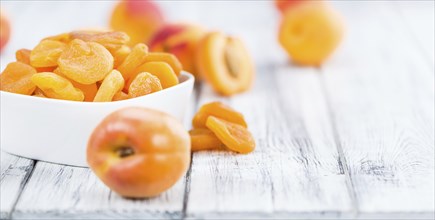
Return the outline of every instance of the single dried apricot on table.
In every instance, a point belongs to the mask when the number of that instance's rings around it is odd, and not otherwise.
[[[189,130],[189,134],[191,139],[191,151],[212,150],[217,150],[224,149],[224,145],[216,136],[211,130],[203,128],[197,128],[190,131]]]
[[[31,79],[34,84],[43,91],[44,95],[50,98],[67,100],[78,101],[84,101],[84,95],[82,91],[74,87],[70,81],[54,73],[48,72],[44,72],[42,73],[37,73],[32,76]]]
[[[135,45],[129,54],[118,68],[125,80],[129,80],[134,74],[134,70],[138,67],[145,62],[145,58],[148,52],[148,47],[144,44],[140,43],[140,44]]]
[[[324,60],[328,58],[337,47],[341,41],[344,30],[342,20],[341,18],[335,10],[325,2],[312,1],[296,5],[290,8],[286,11],[281,23],[279,33],[279,42],[294,62],[303,65],[320,65]]]
[[[24,63],[18,62],[10,62],[6,67],[0,76],[0,85],[1,85],[0,89],[3,91],[27,95],[31,95],[35,89],[35,84],[31,80],[32,75],[36,74],[36,70],[31,66]]]
[[[205,128],[207,119],[210,116],[214,116],[225,120],[234,123],[238,124],[244,127],[247,127],[247,124],[245,120],[243,115],[230,107],[220,102],[213,102],[203,105],[195,115],[192,121],[192,124],[194,128]]]
[[[190,163],[190,141],[188,133],[180,122],[175,118],[165,113],[158,111],[146,108],[129,107],[116,111],[105,118],[95,129],[92,133],[89,140],[87,150],[87,161],[90,167],[103,182],[114,191],[125,197],[133,197],[138,198],[155,196],[165,191],[175,184],[186,172]]]
[[[85,97],[83,101],[92,102],[97,92],[98,88],[96,83],[90,84],[87,85],[76,82],[75,81],[70,79],[63,74],[58,67],[53,72],[67,79],[72,83],[74,87],[79,89],[83,92]]]
[[[114,58],[114,68],[118,68],[124,61],[126,58],[131,52],[131,48],[129,46],[123,45],[123,46],[119,48],[119,49],[112,53],[112,54]]]
[[[252,152],[255,148],[255,141],[250,132],[244,127],[238,124],[232,123],[219,118],[212,116],[208,116],[206,124],[207,128],[211,130],[217,137],[220,140],[224,143],[227,148],[233,151],[241,153],[248,153]]]
[[[177,58],[177,57],[172,54],[168,53],[158,52],[151,52],[150,54],[149,52],[145,58],[145,63],[148,62],[153,62],[160,61],[165,62],[170,65],[176,75],[179,76],[183,68],[181,63],[180,62]]]
[[[75,39],[69,43],[68,47],[61,55],[58,60],[59,67],[61,72],[66,76],[71,79],[79,83],[84,84],[92,84],[104,79],[105,77],[113,68],[114,59],[110,53],[106,48],[99,44],[94,42],[85,42],[79,39]]]
[[[99,88],[97,93],[94,99],[94,102],[111,102],[115,94],[121,91],[124,86],[124,80],[120,72],[116,70],[112,70],[106,77]]]
[[[67,44],[64,43],[59,41],[51,40],[43,40],[31,51],[30,58],[30,64],[34,67],[54,67],[58,65],[57,63],[58,59],[62,53],[67,47]]]
[[[179,83],[177,75],[174,72],[170,66],[170,65],[164,62],[147,62],[140,66],[136,69],[134,70],[135,74],[140,74],[138,73],[146,72],[150,73],[155,76],[159,79],[163,89],[165,89],[178,84]],[[128,87],[131,83],[129,81]]]
[[[254,67],[249,54],[241,40],[233,37],[228,37],[218,32],[213,32],[208,34],[202,39],[197,48],[196,64],[199,72],[212,87],[215,91],[223,95],[231,95],[245,91],[251,86],[254,76]]]
[[[162,86],[159,79],[155,76],[151,74],[146,72],[142,72],[137,75],[132,81],[128,89],[128,94],[130,98],[142,96],[148,94],[162,90]]]
[[[110,32],[99,32],[79,31],[75,31],[70,33],[71,40],[72,39],[78,39],[82,40],[86,42],[95,42],[100,44],[110,51],[113,52],[119,49],[124,45],[128,43],[130,39],[128,35],[126,34],[127,33],[114,31]]]

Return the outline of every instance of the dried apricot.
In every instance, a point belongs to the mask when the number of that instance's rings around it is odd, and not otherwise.
[[[0,76],[0,89],[3,91],[27,95],[31,95],[35,89],[35,85],[32,83],[31,79],[32,75],[36,73],[35,69],[29,65],[19,62],[10,62],[6,67]]]
[[[212,116],[208,116],[206,124],[207,128],[211,130],[217,137],[220,140],[224,143],[227,148],[233,151],[241,153],[248,153],[252,152],[255,148],[255,141],[250,132],[244,127],[238,124],[232,123],[219,118]]]
[[[118,101],[125,100],[129,98],[129,95],[121,91],[117,93],[113,96],[112,102],[113,101]]]
[[[83,101],[92,102],[98,90],[97,84],[96,83],[90,84],[87,85],[76,82],[75,81],[70,79],[63,74],[58,67],[53,72],[69,80],[73,85],[75,87],[79,89],[83,92],[85,97]]]
[[[135,45],[131,51],[131,53],[129,54],[118,68],[125,80],[129,80],[130,78],[134,73],[133,71],[142,64],[144,63],[146,55],[147,55],[148,51],[148,47],[144,44],[140,43],[140,44]]]
[[[230,107],[220,102],[212,102],[202,106],[199,110],[195,115],[193,119],[192,124],[194,128],[202,128],[206,127],[206,122],[208,117],[210,116],[214,116],[225,120],[234,123],[238,124],[244,127],[248,127],[242,114],[236,111]]]
[[[119,49],[124,45],[128,43],[130,39],[128,35],[126,33],[113,31],[114,32],[100,32],[78,31],[74,31],[76,32],[71,32],[70,35],[71,39],[79,39],[88,42],[93,42],[101,44],[103,46],[110,51],[113,52]]]
[[[48,37],[43,39],[44,40],[50,40],[59,41],[65,43],[69,43],[71,40],[70,33],[63,33],[61,34],[60,34]]]
[[[160,61],[165,62],[170,65],[176,75],[179,76],[183,68],[181,63],[180,62],[177,58],[177,57],[172,54],[168,53],[160,52],[151,52],[150,54],[149,52],[145,58],[145,62],[151,62]]]
[[[68,47],[61,55],[58,60],[59,67],[61,72],[66,76],[71,79],[82,84],[92,84],[96,82],[104,79],[105,77],[113,68],[114,59],[110,53],[106,48],[99,44],[94,42],[85,42],[79,39],[75,39],[69,43]]]
[[[177,85],[179,81],[177,76],[172,69],[169,64],[168,64],[164,62],[148,62],[143,64],[136,69],[134,70],[135,74],[146,72],[150,73],[155,76],[159,79],[163,89],[168,88],[172,86]]]
[[[99,88],[97,93],[94,99],[94,102],[111,102],[115,94],[121,91],[124,86],[124,80],[120,72],[116,70],[112,70],[104,79],[100,87]]]
[[[114,58],[114,68],[118,68],[123,62],[130,53],[131,52],[131,48],[125,45],[119,48],[119,49],[112,53],[112,54]]]
[[[67,100],[80,101],[84,101],[84,95],[82,91],[74,87],[69,80],[51,72],[45,72],[41,73],[37,73],[32,76],[31,79],[34,84],[43,91],[44,95],[50,98]]]
[[[33,96],[47,98],[41,89],[37,88],[36,88],[32,95]]]
[[[17,50],[15,54],[16,60],[23,63],[30,65],[30,58],[31,50],[27,49],[19,49],[21,50]]]
[[[67,46],[68,45],[64,43],[59,41],[51,40],[43,40],[31,51],[30,58],[30,64],[34,67],[53,67],[58,65],[57,63],[58,59]]]
[[[128,89],[128,94],[130,98],[142,96],[148,94],[162,90],[162,86],[159,79],[155,76],[151,74],[146,72],[142,72],[137,75],[132,81]]]
[[[191,151],[212,150],[217,150],[224,149],[224,145],[216,136],[211,130],[203,128],[198,128],[189,131],[191,142]]]

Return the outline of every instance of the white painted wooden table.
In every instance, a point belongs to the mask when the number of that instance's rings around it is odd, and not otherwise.
[[[148,218],[381,218],[434,218],[434,1],[418,2],[333,2],[345,18],[347,29],[345,40],[333,58],[319,68],[298,67],[288,63],[276,40],[279,17],[271,1],[229,2],[208,1],[203,2],[159,2],[171,21],[194,21],[212,29],[218,29],[243,37],[252,53],[257,65],[256,84],[250,92],[230,98],[217,97],[207,85],[197,85],[191,105],[192,113],[203,103],[214,100],[222,100],[244,113],[258,144],[256,151],[248,155],[217,152],[202,152],[193,154],[192,165],[186,176],[167,192],[156,198],[144,200],[127,200],[113,193],[98,180],[90,170],[35,161],[1,153],[1,218],[55,219]],[[1,56],[2,70],[13,58],[14,51],[23,47],[32,48],[42,37],[79,28],[105,25],[113,2],[86,1],[8,2],[1,1],[1,8],[10,14],[14,30],[12,40]]]

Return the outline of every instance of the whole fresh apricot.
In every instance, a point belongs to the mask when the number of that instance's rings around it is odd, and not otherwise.
[[[9,41],[11,29],[10,31],[10,23],[3,11],[0,11],[0,51],[2,51],[2,50],[8,41]]]
[[[250,88],[254,78],[254,66],[251,57],[243,43],[239,38],[225,35],[219,32],[212,32],[204,36],[197,47],[196,58],[196,65],[200,74],[212,87],[219,94],[228,96],[245,91]]]
[[[293,7],[297,5],[306,2],[311,1],[313,0],[275,0],[274,2],[276,7],[280,12],[281,13],[285,13],[286,10]]]
[[[132,46],[136,45],[138,43],[144,43],[148,42],[151,36],[164,24],[164,20],[161,12],[158,6],[153,2],[149,0],[121,0],[115,7],[110,20],[110,24],[113,29],[117,31],[121,31],[125,32],[130,36],[130,40],[129,45]]]
[[[122,196],[134,198],[152,197],[161,193],[173,186],[186,172],[190,162],[190,138],[188,133],[180,122],[168,114],[158,111],[145,108],[131,107],[116,111],[105,118],[95,129],[91,135],[88,143],[87,152],[87,161],[90,167],[101,180],[110,188]]]
[[[324,60],[328,58],[341,42],[344,30],[342,20],[338,13],[330,6],[322,2],[313,2],[315,1],[297,5],[286,10],[280,26],[279,37],[279,42],[294,62],[303,65],[320,65]]]
[[[195,66],[194,60],[195,56],[195,51],[198,44],[205,32],[201,27],[195,25],[185,24],[167,24],[157,31],[153,36],[149,42],[150,51],[155,52],[165,52],[173,54],[178,58],[182,65],[183,69],[197,76],[197,72]]]

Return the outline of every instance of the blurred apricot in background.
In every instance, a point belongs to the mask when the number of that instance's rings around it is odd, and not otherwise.
[[[129,44],[130,46],[135,45],[138,43],[144,43],[148,42],[150,38],[164,23],[164,18],[160,9],[154,2],[147,0],[135,1],[137,0],[121,0],[115,7],[111,16],[110,20],[110,24],[111,28],[117,31],[122,31],[127,33],[131,37]]]
[[[0,52],[1,52],[8,41],[9,41],[11,29],[10,28],[10,23],[5,14],[1,9],[0,14]]]
[[[288,8],[284,11],[279,31],[279,41],[281,45],[289,55],[293,62],[302,65],[320,65],[331,55],[338,46],[342,40],[344,29],[342,18],[338,13],[331,5],[324,1],[305,1]]]

